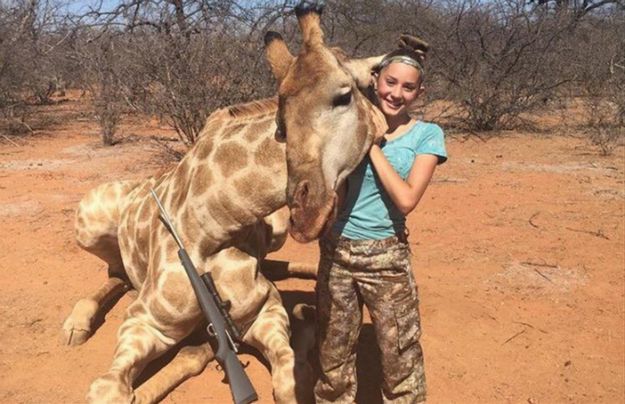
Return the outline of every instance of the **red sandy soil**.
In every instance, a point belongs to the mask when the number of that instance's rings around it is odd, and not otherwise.
[[[409,216],[414,271],[419,285],[429,399],[430,403],[622,403],[625,396],[625,319],[624,272],[625,216],[625,149],[620,145],[611,156],[603,157],[582,138],[543,134],[509,133],[491,139],[448,137],[449,162],[439,168],[419,208]],[[97,125],[85,112],[84,99],[62,103],[42,110],[58,122],[51,129],[21,138],[0,138],[0,269],[2,326],[0,330],[0,403],[82,403],[90,382],[109,368],[116,341],[116,333],[132,296],[126,295],[110,312],[94,336],[82,346],[70,347],[60,344],[61,324],[77,300],[99,287],[106,277],[105,264],[77,247],[73,237],[73,214],[84,192],[104,181],[145,177],[169,163],[150,135],[176,137],[171,131],[154,123],[137,122],[125,124],[119,131],[122,142],[112,147],[100,146]],[[163,401],[167,403],[230,402],[230,394],[214,362],[199,376],[186,381]],[[371,325],[364,325],[359,345],[360,403],[379,403],[380,372]],[[248,372],[264,404],[272,401],[269,369],[253,355],[244,354],[241,360],[250,362]],[[276,283],[288,302],[312,301],[314,281],[294,279]],[[317,262],[317,245],[301,245],[290,240],[273,258]]]

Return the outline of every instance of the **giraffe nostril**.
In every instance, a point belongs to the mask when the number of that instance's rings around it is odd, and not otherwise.
[[[309,193],[309,181],[305,180],[298,184],[295,194],[295,198],[294,198],[297,205],[301,207],[305,207]]]

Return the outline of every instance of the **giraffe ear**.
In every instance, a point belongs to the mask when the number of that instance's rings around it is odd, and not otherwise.
[[[264,40],[265,42],[265,48],[266,58],[270,66],[274,76],[280,84],[286,75],[289,67],[293,61],[294,58],[289,51],[281,35],[272,31],[266,33]]]
[[[357,83],[358,87],[361,89],[365,89],[372,85],[373,78],[372,74],[377,66],[383,59],[385,55],[380,55],[380,56],[358,59],[350,59],[343,62],[343,64],[350,73]]]

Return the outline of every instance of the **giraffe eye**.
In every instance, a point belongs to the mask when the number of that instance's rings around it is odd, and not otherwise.
[[[282,142],[286,140],[286,131],[285,126],[282,120],[278,115],[276,118],[276,126],[275,137],[278,141]]]
[[[332,104],[333,104],[333,107],[346,106],[350,104],[352,99],[352,92],[351,90],[346,93],[334,97]]]

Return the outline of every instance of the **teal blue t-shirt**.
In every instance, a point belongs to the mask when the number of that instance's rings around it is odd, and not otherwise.
[[[388,195],[373,168],[368,155],[355,170],[347,178],[347,189],[344,205],[333,227],[333,233],[352,240],[362,240],[381,239],[404,233],[405,229],[405,217],[394,204]],[[417,155],[422,154],[430,154],[438,156],[438,165],[448,160],[444,140],[444,134],[441,128],[435,124],[418,121],[406,133],[385,143],[382,147],[383,153],[402,179],[406,180]]]

